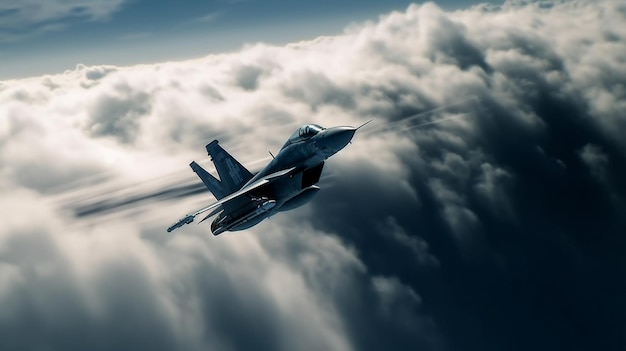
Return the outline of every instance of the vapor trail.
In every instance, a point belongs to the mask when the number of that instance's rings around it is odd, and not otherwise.
[[[450,117],[446,117],[428,121],[415,125],[411,125],[413,122],[424,119],[439,112],[451,109],[451,108],[465,104],[469,102],[473,102],[476,103],[477,97],[473,96],[452,103],[405,117],[399,120],[390,122],[374,127],[367,128],[362,134],[366,136],[392,131],[403,131],[421,128],[422,127],[447,121],[466,117],[467,113]]]
[[[207,190],[203,183],[194,176],[193,172],[180,170],[175,172],[155,177],[149,181],[140,183],[125,183],[119,179],[104,176],[85,182],[78,182],[60,189],[54,197],[61,208],[67,210],[76,218],[87,218],[104,215],[112,215],[130,210],[147,209],[152,206],[168,201],[203,196],[212,196]],[[466,117],[467,113],[425,121],[424,119],[443,111],[449,110],[472,101],[476,101],[476,97],[470,97],[452,103],[415,114],[396,121],[386,123],[377,127],[365,126],[362,134],[368,136],[392,131],[401,132],[412,130],[448,121]],[[269,162],[270,156],[243,163],[247,168],[254,170],[258,164]],[[327,182],[331,180],[332,176],[328,175],[323,179]],[[415,121],[424,121],[421,123],[413,125]]]

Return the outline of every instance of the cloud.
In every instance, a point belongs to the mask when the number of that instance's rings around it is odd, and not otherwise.
[[[215,11],[194,19],[193,22],[200,23],[210,23],[214,22],[220,18],[225,13],[222,11]]]
[[[417,5],[347,29],[344,34],[280,47],[254,43],[239,52],[184,61],[128,67],[84,66],[60,74],[0,82],[0,185],[3,225],[0,230],[0,307],[0,349],[84,349],[86,345],[107,349],[258,349],[351,350],[358,349],[495,350],[623,348],[626,283],[624,200],[626,196],[626,144],[621,136],[623,91],[621,61],[626,47],[623,4],[611,1],[510,2],[445,13],[433,4]],[[329,184],[310,205],[272,218],[249,231],[213,237],[205,225],[189,226],[173,236],[163,230],[181,215],[214,199],[200,187],[187,166],[192,159],[205,162],[204,144],[215,138],[244,164],[268,157],[299,124],[357,125],[374,118],[346,149],[326,162]]]
[[[94,1],[76,0],[53,0],[44,2],[33,0],[8,0],[0,3],[0,41],[12,41],[46,32],[59,30],[67,25],[62,21],[72,18],[78,18],[90,21],[99,21],[107,19],[123,5],[124,0],[98,0]]]
[[[604,154],[600,148],[591,144],[586,144],[580,151],[580,156],[582,160],[589,168],[592,175],[600,182],[605,181],[606,175],[606,169],[609,162],[608,157]]]

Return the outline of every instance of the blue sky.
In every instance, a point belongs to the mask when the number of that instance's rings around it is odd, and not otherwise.
[[[73,68],[79,63],[90,65],[101,64],[125,65],[183,59],[236,50],[246,44],[260,41],[279,44],[339,33],[350,23],[376,19],[378,15],[395,10],[404,10],[412,2],[404,0],[379,1],[375,0],[319,1],[197,0],[170,1],[164,0],[73,0],[65,2],[52,0],[43,5],[34,0],[27,1],[7,0],[0,4],[0,79],[16,78],[58,72]],[[443,0],[436,3],[447,10],[467,7],[479,1],[465,0]]]

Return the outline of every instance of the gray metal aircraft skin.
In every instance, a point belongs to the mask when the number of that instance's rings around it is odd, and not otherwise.
[[[245,230],[257,224],[276,213],[293,209],[303,205],[311,200],[320,189],[317,185],[321,175],[325,160],[342,149],[350,142],[358,128],[341,126],[341,127],[324,128],[315,124],[305,124],[295,131],[268,165],[256,174],[250,172],[219,145],[216,139],[205,147],[219,175],[219,180],[210,174],[195,162],[191,162],[190,166],[216,198],[217,202],[185,216],[166,230],[170,232],[186,224],[193,222],[196,216],[209,212],[200,222],[217,215],[211,225],[211,231],[216,235],[229,231]]]

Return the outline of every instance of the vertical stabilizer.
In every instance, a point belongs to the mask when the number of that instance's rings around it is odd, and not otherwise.
[[[229,192],[233,192],[239,190],[248,181],[253,177],[253,174],[251,173],[233,157],[220,146],[217,140],[214,140],[206,146],[207,151],[213,162],[219,175],[223,187],[228,189]]]
[[[222,183],[209,173],[194,161],[189,165],[192,169],[199,177],[205,185],[218,200],[230,194],[230,192],[226,189]]]

